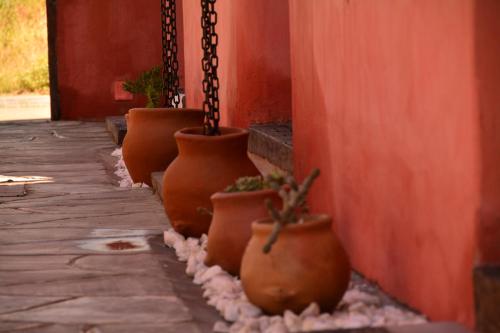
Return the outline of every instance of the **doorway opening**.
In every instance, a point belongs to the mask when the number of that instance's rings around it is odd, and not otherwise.
[[[49,66],[46,5],[46,0],[1,0],[0,5],[0,116],[0,121],[51,119],[50,102]]]

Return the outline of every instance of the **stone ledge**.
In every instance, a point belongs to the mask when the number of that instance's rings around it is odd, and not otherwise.
[[[291,173],[293,172],[293,157],[292,132],[291,123],[284,123],[282,124],[260,124],[250,126],[249,130],[250,134],[249,139],[248,149],[250,153],[260,156],[279,168]]]
[[[153,192],[158,196],[161,201],[163,201],[163,195],[162,191],[163,183],[163,176],[164,172],[160,171],[156,172],[151,173],[152,186]]]
[[[107,116],[105,121],[107,130],[109,131],[112,136],[113,140],[117,145],[121,145],[125,136],[127,132],[127,124],[124,116],[109,116],[108,118]]]
[[[472,333],[462,326],[458,324],[450,322],[441,322],[439,323],[432,323],[413,325],[392,327],[368,328],[350,329],[338,330],[316,331],[323,333]]]

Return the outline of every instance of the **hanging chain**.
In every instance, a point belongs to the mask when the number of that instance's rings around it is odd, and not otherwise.
[[[203,103],[203,110],[205,114],[204,127],[205,135],[219,135],[219,121],[220,117],[219,112],[219,99],[218,95],[219,85],[219,80],[217,75],[218,61],[217,51],[218,39],[215,29],[217,21],[217,14],[215,10],[215,6],[216,0],[201,0],[202,14],[201,23],[203,32],[202,39],[202,47],[203,51],[202,68],[204,72],[203,87],[203,91],[205,94],[205,99]]]
[[[177,57],[177,42],[176,19],[176,0],[161,0],[162,35],[163,61],[163,70],[162,74],[163,82],[163,93],[165,97],[165,107],[179,107],[180,102],[179,87],[179,77],[178,75],[179,65]]]

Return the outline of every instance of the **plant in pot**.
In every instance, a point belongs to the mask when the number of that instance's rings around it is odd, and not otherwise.
[[[136,80],[128,80],[124,82],[122,86],[124,90],[133,94],[140,94],[145,96],[147,100],[146,108],[155,108],[159,107],[161,103],[161,99],[163,95],[163,82],[162,71],[160,66],[155,66],[149,70],[145,71],[140,74]]]
[[[260,176],[239,178],[235,183],[229,186],[223,191],[215,193],[211,196],[211,200],[213,208],[213,215],[208,233],[207,252],[205,263],[207,266],[218,265],[228,272],[233,275],[239,275],[242,257],[247,244],[251,237],[251,224],[254,220],[262,218],[267,216],[267,211],[264,202],[267,199],[271,200],[275,206],[281,206],[281,200],[277,191],[271,188],[271,182],[282,183],[283,177],[277,174],[272,174],[265,177]]]
[[[319,174],[319,170],[315,169],[300,186],[292,177],[287,177],[284,186],[274,185],[283,201],[283,207],[279,211],[268,199],[266,203],[270,217],[255,221],[252,225],[252,237],[248,244],[242,260],[241,273],[242,286],[249,300],[270,314],[281,314],[287,309],[299,314],[314,301],[325,311],[333,310],[341,299],[348,286],[350,275],[350,266],[348,258],[339,240],[331,229],[331,218],[327,215],[310,215],[307,210],[306,196],[315,179]]]
[[[198,237],[208,232],[211,220],[210,216],[199,212],[197,207],[211,207],[210,197],[214,193],[223,189],[242,176],[257,176],[259,172],[250,160],[247,154],[248,131],[241,128],[219,127],[219,101],[218,92],[219,82],[217,74],[218,63],[217,50],[218,37],[215,31],[216,20],[215,1],[202,1],[202,25],[203,31],[202,46],[204,53],[202,61],[202,68],[204,72],[203,89],[205,96],[203,107],[205,114],[204,127],[197,127],[185,128],[175,133],[179,154],[175,160],[170,164],[165,172],[163,180],[163,201],[166,213],[174,229],[185,236]]]
[[[141,74],[137,80],[124,83],[124,89],[133,93],[146,95],[148,101],[146,108],[132,108],[127,115],[127,133],[123,142],[123,158],[132,179],[136,183],[145,183],[151,186],[151,172],[164,171],[177,155],[178,151],[174,136],[175,132],[185,127],[199,126],[203,124],[204,112],[198,109],[184,109],[178,108],[180,103],[176,33],[176,24],[175,15],[167,15],[175,12],[175,0],[162,0],[162,16],[163,70],[158,66]],[[160,107],[163,98],[164,107]]]

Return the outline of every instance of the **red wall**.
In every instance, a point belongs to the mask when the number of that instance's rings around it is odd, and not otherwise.
[[[162,56],[161,45],[161,33],[160,4],[158,0],[146,0],[142,1],[132,0],[74,0],[70,1],[57,1],[57,30],[56,35],[58,70],[58,79],[62,119],[101,119],[108,115],[122,114],[134,106],[143,106],[144,100],[137,98],[133,101],[115,101],[112,87],[115,80],[133,79],[141,72],[161,63]],[[178,16],[182,19],[182,10]]]
[[[251,123],[278,122],[290,120],[291,114],[291,94],[290,71],[288,5],[288,0],[218,0],[216,6],[218,13],[218,23],[216,30],[219,35],[219,65],[221,112],[222,124],[227,125],[245,127]],[[201,49],[200,0],[184,0],[186,85],[187,105],[191,107],[201,107],[203,102],[201,61],[202,55]]]
[[[409,0],[405,1],[325,0],[306,1],[290,0],[295,170],[301,178],[316,165],[324,171],[312,194],[312,206],[318,211],[328,212],[334,216],[335,226],[347,248],[355,268],[376,281],[388,292],[436,320],[455,320],[469,325],[473,324],[473,302],[472,269],[476,252],[475,230],[481,199],[481,138],[475,56],[475,9],[473,0]],[[486,137],[495,141],[487,159],[497,163],[494,177],[498,177],[498,111],[494,117],[490,110],[486,112],[495,120],[496,133],[490,132]],[[488,93],[491,103],[486,108],[498,108],[498,85]],[[498,196],[494,207],[498,214]]]

